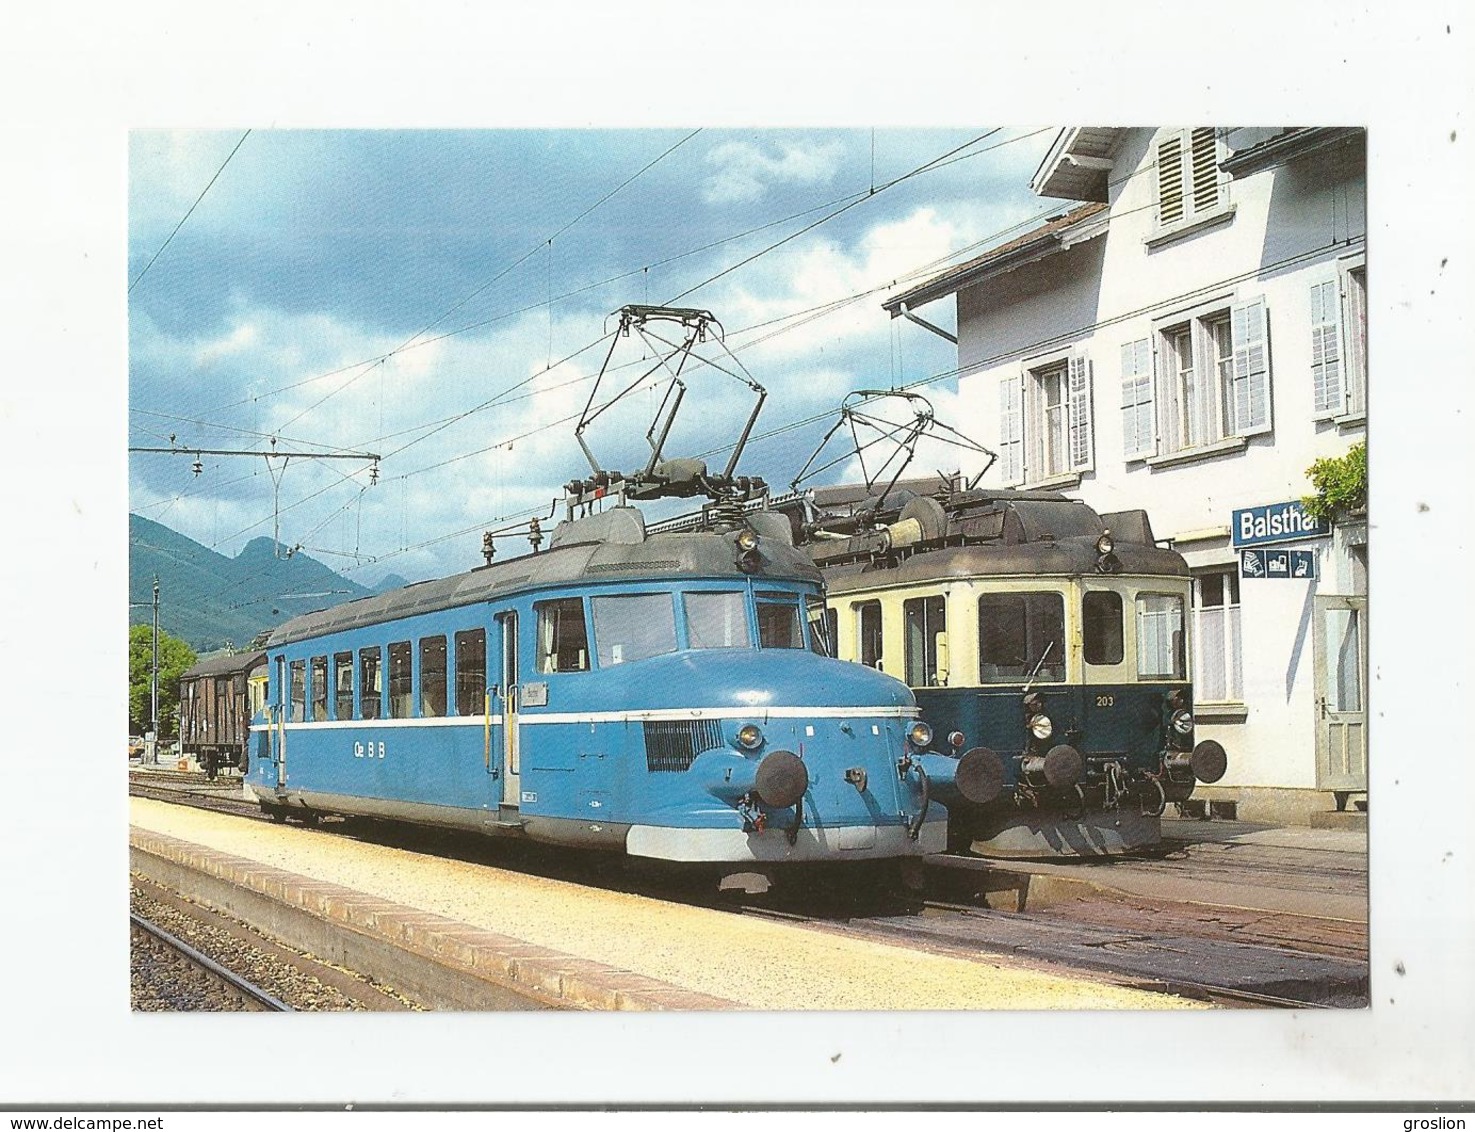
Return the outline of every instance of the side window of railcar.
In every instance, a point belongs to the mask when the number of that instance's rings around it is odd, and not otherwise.
[[[534,607],[537,617],[537,671],[541,674],[586,671],[589,667],[588,640],[582,598],[568,598],[536,603]]]
[[[1121,595],[1113,591],[1092,591],[1085,594],[1082,605],[1084,659],[1087,664],[1120,664],[1124,655],[1124,609]]]
[[[409,641],[391,643],[388,647],[389,667],[389,718],[409,718],[412,713],[412,648]]]
[[[941,663],[939,641],[946,639],[945,599],[943,594],[906,600],[903,604],[905,639],[905,682],[912,687],[940,686],[945,683],[945,665]]]
[[[290,662],[289,707],[289,722],[301,722],[305,719],[306,681],[306,661],[298,660]]]
[[[484,629],[469,630],[454,634],[455,661],[456,713],[463,716],[483,715],[485,708],[487,662],[486,649],[486,633]]]
[[[683,597],[689,648],[751,648],[745,598],[742,592],[713,592],[698,591],[686,593]]]
[[[1178,595],[1144,593],[1137,596],[1136,605],[1138,677],[1145,679],[1183,679],[1186,675],[1183,598]]]
[[[380,718],[381,690],[381,652],[378,646],[359,650],[360,674],[360,706],[361,718],[368,720]]]
[[[334,676],[334,704],[335,718],[339,720],[353,719],[353,658],[351,652],[338,652],[333,656]]]
[[[628,594],[595,596],[591,600],[593,625],[599,666],[606,667],[674,652],[677,648],[673,599],[670,593]]]
[[[985,684],[1023,682],[1032,676],[1039,681],[1060,681],[1065,680],[1064,597],[1058,592],[1000,592],[983,594],[979,600],[980,682]]]
[[[310,720],[315,722],[327,720],[328,686],[327,678],[328,660],[326,655],[311,658],[310,667],[311,699]]]
[[[859,663],[883,671],[882,622],[881,605],[879,601],[867,601],[853,606],[856,618]]]
[[[836,655],[835,643],[836,637],[834,621],[835,615],[834,611],[827,608],[823,597],[815,595],[805,595],[805,612],[809,630],[810,648],[815,652],[821,655],[832,657]]]
[[[801,623],[799,605],[795,595],[781,592],[760,592],[757,596],[757,617],[760,648],[775,648],[804,649],[805,645]]]
[[[447,640],[443,635],[419,640],[420,654],[421,688],[420,715],[426,719],[446,716],[447,696]]]

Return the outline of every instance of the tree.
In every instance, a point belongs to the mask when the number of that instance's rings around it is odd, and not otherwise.
[[[1316,493],[1302,498],[1303,509],[1315,520],[1329,522],[1365,512],[1367,505],[1367,483],[1366,442],[1360,442],[1352,447],[1344,456],[1317,459],[1306,471]]]
[[[130,734],[143,734],[150,728],[152,715],[151,689],[152,673],[152,624],[136,624],[129,628],[129,704]],[[159,634],[159,738],[172,737],[177,733],[180,675],[197,661],[196,654],[187,643],[161,630]]]

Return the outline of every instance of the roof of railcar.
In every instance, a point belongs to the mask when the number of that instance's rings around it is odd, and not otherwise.
[[[249,672],[252,668],[266,661],[266,653],[256,650],[210,657],[200,661],[180,675],[181,681],[202,677],[228,675]]]
[[[549,549],[444,578],[424,582],[293,618],[272,632],[269,647],[408,617],[503,598],[516,593],[579,581],[600,582],[653,576],[748,577],[736,565],[730,535],[707,531],[648,534],[640,512],[631,507],[617,507],[598,515],[560,524],[553,532]],[[763,540],[764,566],[752,577],[782,578],[821,582],[821,574],[806,555],[771,533],[788,525],[785,520],[759,533],[771,535]]]

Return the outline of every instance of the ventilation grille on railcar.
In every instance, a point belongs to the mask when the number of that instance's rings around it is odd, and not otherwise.
[[[715,720],[698,721],[645,721],[644,729],[648,771],[653,772],[682,772],[687,770],[698,755],[707,750],[721,747],[723,743],[720,726]]]

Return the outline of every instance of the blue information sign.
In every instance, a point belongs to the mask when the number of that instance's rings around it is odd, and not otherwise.
[[[1315,551],[1283,548],[1271,549],[1242,549],[1240,553],[1241,577],[1247,579],[1267,578],[1298,579],[1317,579],[1317,555]]]
[[[1298,499],[1284,502],[1236,510],[1232,514],[1232,546],[1236,548],[1293,541],[1330,534],[1330,524],[1313,520],[1306,512]]]

